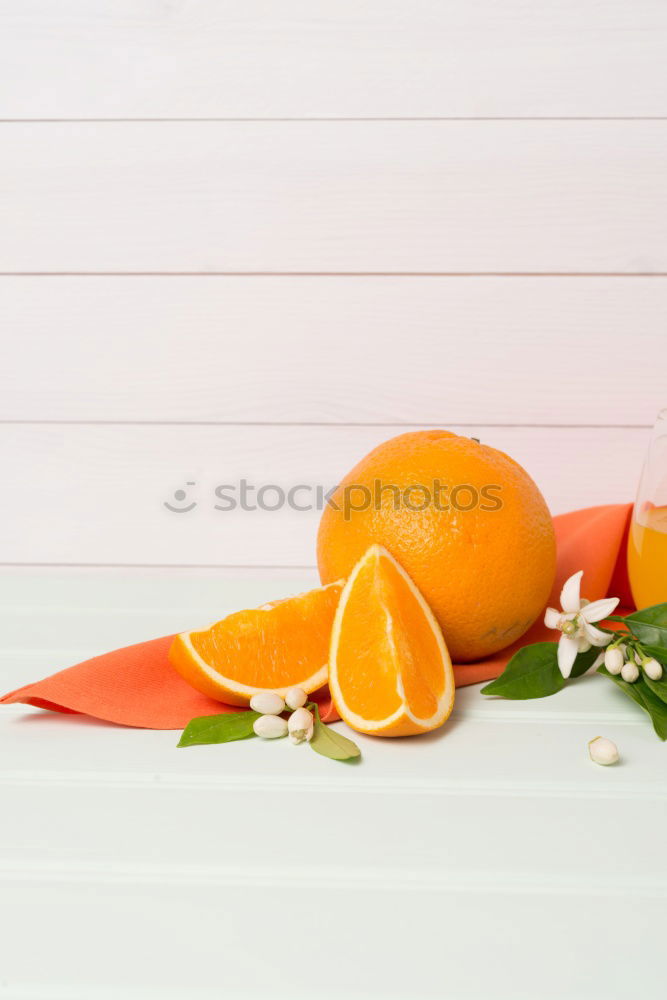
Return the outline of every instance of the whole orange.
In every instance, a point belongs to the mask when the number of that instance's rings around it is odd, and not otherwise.
[[[351,470],[334,492],[320,522],[317,547],[319,571],[323,585],[347,577],[364,552],[375,542],[386,548],[408,572],[437,617],[453,661],[465,662],[489,655],[517,641],[537,618],[549,596],[555,573],[555,538],[551,516],[542,494],[524,469],[509,456],[476,440],[441,430],[404,433],[377,446]]]

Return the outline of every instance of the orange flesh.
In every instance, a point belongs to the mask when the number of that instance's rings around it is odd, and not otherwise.
[[[202,659],[225,678],[256,688],[280,688],[290,684],[295,677],[307,677],[327,663],[331,625],[340,594],[341,586],[331,586],[296,597],[276,602],[263,609],[246,610],[230,615],[208,630],[190,633],[191,644]]]
[[[391,576],[391,583],[388,587],[387,604],[394,622],[394,632],[406,701],[415,715],[420,718],[429,718],[437,711],[438,701],[444,691],[444,678],[441,653],[432,630],[425,619],[423,611],[405,580],[395,570]]]
[[[445,687],[441,650],[422,608],[406,580],[386,556],[380,556],[362,566],[349,596],[343,617],[337,651],[338,682],[349,710],[365,719],[382,719],[390,716],[402,706],[401,688],[412,711],[418,718],[427,719],[435,714]]]
[[[387,619],[382,600],[382,585],[377,564],[374,560],[362,567],[346,605],[338,645],[337,659],[339,683],[345,693],[346,703],[351,711],[363,717],[368,717],[368,698],[372,697],[373,707],[370,718],[386,718],[400,707],[401,701],[397,689],[394,657],[387,633]]]

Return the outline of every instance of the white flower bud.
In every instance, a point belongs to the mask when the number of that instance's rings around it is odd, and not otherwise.
[[[616,745],[610,740],[604,737],[597,737],[589,742],[589,753],[591,760],[598,764],[605,766],[611,765],[617,763],[619,759],[619,754]]]
[[[308,696],[304,690],[300,687],[292,687],[286,692],[285,699],[285,703],[287,707],[295,711],[305,705]]]
[[[295,745],[302,742],[309,742],[313,736],[314,724],[313,714],[307,709],[300,707],[295,710],[290,716],[287,723],[290,739]]]
[[[604,664],[609,673],[616,675],[621,673],[624,663],[624,655],[620,648],[616,647],[606,649],[604,656]]]
[[[647,658],[642,665],[644,671],[649,678],[655,681],[657,681],[661,679],[663,672],[662,666],[658,661],[653,658]]]
[[[256,735],[264,739],[274,739],[284,737],[287,733],[288,728],[287,721],[279,716],[271,714],[263,715],[256,719],[253,725],[253,729]]]
[[[629,683],[633,683],[636,682],[639,676],[639,668],[635,663],[628,661],[622,666],[621,675],[624,680]]]
[[[266,690],[257,692],[250,700],[250,708],[264,715],[280,715],[285,709],[284,699],[274,692]]]

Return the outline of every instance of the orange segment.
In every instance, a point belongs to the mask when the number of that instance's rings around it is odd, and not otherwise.
[[[259,690],[268,689],[283,695],[291,686],[300,686],[309,694],[326,684],[328,673],[327,664],[332,623],[343,585],[342,581],[290,598],[273,602],[257,609],[241,611],[228,616],[207,630],[182,633],[175,638],[169,652],[170,662],[191,686],[210,697],[231,705],[248,705],[250,698]]]
[[[451,662],[438,622],[413,582],[391,555],[379,545],[372,545],[355,567],[343,590],[334,621],[329,658],[329,684],[336,708],[343,719],[355,730],[373,735],[390,736],[412,735],[437,728],[448,718],[454,703],[454,676]]]

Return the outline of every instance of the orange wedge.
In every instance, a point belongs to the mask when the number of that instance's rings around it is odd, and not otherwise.
[[[233,705],[247,706],[253,694],[266,689],[284,695],[290,687],[299,686],[309,694],[326,684],[328,676],[327,664],[332,623],[343,585],[341,581],[290,598],[269,603],[257,609],[241,611],[228,616],[207,630],[182,633],[175,638],[169,652],[170,663],[192,687],[211,698]]]
[[[329,684],[334,703],[340,715],[351,728],[366,734],[390,737],[418,734],[437,728],[447,719],[453,709],[455,684],[451,661],[439,626],[432,612],[410,577],[389,553],[378,545],[372,545],[357,564],[344,587],[334,620],[329,658]]]

